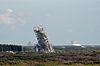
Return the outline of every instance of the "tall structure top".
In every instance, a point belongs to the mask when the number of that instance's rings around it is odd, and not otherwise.
[[[44,30],[44,28],[40,25],[41,26],[34,27],[34,31],[38,41],[38,43],[35,47],[35,51],[37,52],[41,52],[46,53],[55,52],[52,46],[48,40],[47,34]]]

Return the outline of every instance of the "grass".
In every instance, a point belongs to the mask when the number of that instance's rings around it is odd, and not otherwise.
[[[47,63],[43,64],[45,63],[41,64],[41,63],[31,65],[26,63],[17,63],[19,64],[14,64],[12,65],[8,64],[0,65],[1,66],[100,66],[100,64],[72,64],[66,65],[62,64],[50,63],[49,64]]]
[[[69,52],[71,51],[66,51],[66,54],[65,52],[63,53],[64,52],[60,53],[52,53],[48,54],[50,53],[47,54],[43,53],[45,54],[38,53],[28,52],[21,53],[23,52],[16,52],[15,54],[3,52],[0,53],[0,66],[100,66],[100,53],[98,49],[96,52],[87,52],[87,49],[85,52],[85,49],[83,53],[83,51],[79,52],[81,51],[72,50],[74,51]]]

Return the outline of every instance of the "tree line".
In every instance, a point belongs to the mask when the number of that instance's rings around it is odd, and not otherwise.
[[[12,45],[0,44],[0,52],[7,51],[15,51],[13,52],[18,51],[22,51],[22,46],[18,45]]]

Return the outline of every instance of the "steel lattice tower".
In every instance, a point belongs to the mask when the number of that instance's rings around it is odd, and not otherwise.
[[[45,32],[43,27],[41,26],[36,26],[38,27],[34,27],[34,31],[38,41],[38,43],[35,47],[35,51],[38,52],[48,53],[55,52],[52,46],[48,40],[47,33]]]

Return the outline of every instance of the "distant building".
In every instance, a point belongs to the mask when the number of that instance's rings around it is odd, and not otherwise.
[[[74,46],[85,48],[85,47],[78,42],[79,41],[71,41],[71,44]]]
[[[38,41],[38,43],[35,47],[35,51],[38,52],[48,53],[55,52],[51,44],[48,40],[47,33],[45,32],[43,27],[41,26],[36,26],[38,27],[34,27],[34,31]]]

